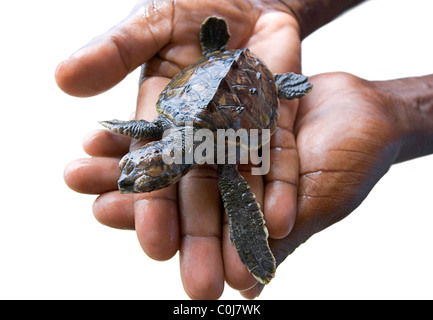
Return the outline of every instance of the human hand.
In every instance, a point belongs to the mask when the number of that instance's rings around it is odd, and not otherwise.
[[[295,133],[300,162],[300,173],[298,189],[298,211],[295,224],[290,234],[284,239],[271,240],[271,246],[278,265],[301,244],[315,234],[344,218],[360,205],[374,186],[394,163],[419,157],[433,152],[433,85],[433,76],[378,82],[369,82],[348,74],[340,73],[333,73],[310,77],[309,81],[313,84],[314,90],[300,101],[299,109],[295,125]],[[249,297],[255,296],[263,290],[263,285],[258,285],[243,294]]]
[[[198,59],[201,53],[198,39],[200,24],[208,15],[217,15],[227,20],[232,35],[228,48],[248,47],[255,54],[274,72],[282,73],[290,71],[300,72],[300,43],[298,22],[279,1],[201,1],[197,3],[177,0],[175,5],[170,1],[149,2],[141,1],[126,20],[79,51],[59,66],[56,75],[59,86],[68,93],[79,96],[89,96],[103,92],[122,80],[128,73],[145,62],[144,77],[140,87],[137,106],[136,118],[151,120],[156,116],[155,103],[159,94],[170,79],[178,72]],[[70,187],[78,192],[100,194],[94,205],[94,213],[98,220],[107,225],[120,228],[135,229],[142,248],[149,256],[157,260],[169,260],[180,248],[181,270],[182,280],[186,291],[191,298],[218,298],[222,293],[224,280],[235,289],[246,290],[257,282],[241,263],[236,251],[230,240],[227,223],[223,223],[221,206],[214,167],[204,166],[189,173],[178,185],[148,194],[121,195],[117,190],[116,182],[119,176],[117,165],[120,157],[128,152],[129,140],[104,131],[99,131],[87,137],[84,148],[94,158],[77,160],[68,166],[65,172],[65,180]],[[249,167],[244,172],[263,209],[271,238],[281,238],[289,233],[296,215],[296,186],[298,174],[298,160],[293,133],[293,125],[297,109],[297,102],[284,102],[280,106],[281,120],[272,141],[272,169],[266,177],[251,176]]]

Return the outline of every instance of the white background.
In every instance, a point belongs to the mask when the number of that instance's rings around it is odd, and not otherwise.
[[[55,66],[95,36],[104,32],[128,14],[136,0],[109,1],[95,0],[55,1],[41,0],[37,1],[3,1],[0,5],[1,48],[0,53],[0,111],[1,115],[0,138],[2,143],[0,197],[0,299],[187,299],[180,280],[177,256],[167,262],[155,262],[142,253],[134,232],[116,230],[100,225],[93,217],[91,207],[95,197],[73,193],[63,183],[63,170],[68,161],[85,156],[81,148],[81,140],[88,131],[98,128],[97,119],[127,118],[134,108],[136,98],[138,73],[134,73],[114,89],[97,97],[83,99],[67,96],[56,87],[54,76]],[[365,202],[345,220],[316,235],[289,257],[277,271],[276,277],[259,298],[266,299],[433,299],[433,202],[433,156],[395,165],[373,190]],[[433,73],[433,2],[429,0],[372,0],[346,14],[306,39],[303,46],[303,71],[308,75],[331,71],[346,71],[371,80],[387,79]],[[226,286],[222,299],[242,298],[237,292]]]

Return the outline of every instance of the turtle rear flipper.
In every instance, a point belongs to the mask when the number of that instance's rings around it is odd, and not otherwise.
[[[259,282],[265,284],[270,282],[274,275],[276,267],[275,260],[268,243],[268,232],[265,226],[264,218],[259,205],[245,180],[237,170],[236,165],[219,165],[218,179],[218,183],[228,218],[230,230],[230,237],[236,248],[242,262]]]
[[[202,55],[206,56],[216,51],[220,51],[224,50],[230,38],[230,34],[228,30],[227,24],[225,20],[215,17],[206,18],[201,27],[200,38],[200,42],[202,50]]]
[[[278,88],[278,94],[279,98],[288,99],[290,100],[303,97],[306,94],[312,89],[312,84],[308,82],[308,78],[306,76],[293,73],[286,73],[284,74],[275,74],[274,76],[276,84]]]

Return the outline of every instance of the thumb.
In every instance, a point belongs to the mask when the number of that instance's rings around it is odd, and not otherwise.
[[[128,17],[107,32],[95,38],[65,61],[58,65],[55,75],[57,84],[63,91],[71,95],[81,97],[92,96],[103,92],[111,88],[122,80],[136,68],[154,56],[170,40],[171,26],[171,16],[173,12],[173,1],[167,1],[144,1],[140,1]]]

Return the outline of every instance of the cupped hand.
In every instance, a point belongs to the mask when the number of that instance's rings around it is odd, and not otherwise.
[[[283,239],[272,240],[271,247],[279,264],[299,246],[313,235],[346,217],[363,201],[374,186],[396,160],[399,154],[402,142],[398,119],[394,111],[398,105],[403,103],[398,98],[380,89],[376,82],[369,82],[346,73],[332,73],[309,77],[315,89],[301,100],[295,125],[296,142],[300,160],[300,173],[298,191],[298,211],[295,224],[290,234]],[[250,289],[246,296],[257,295],[264,287],[259,284],[254,288]]]
[[[95,39],[64,62],[60,64],[56,72],[57,84],[67,93],[78,96],[91,96],[109,89],[119,82],[129,73],[144,63],[143,76],[138,96],[136,118],[151,120],[156,116],[155,104],[159,94],[171,78],[185,67],[196,61],[200,56],[199,32],[202,21],[208,16],[219,16],[227,21],[232,36],[227,48],[239,48],[248,47],[256,55],[275,73],[300,72],[300,44],[298,23],[286,6],[282,6],[280,1],[220,1],[160,0],[156,1],[140,1],[129,16],[117,26]],[[129,151],[130,139],[105,131],[98,131],[85,138],[84,149],[92,158],[73,161],[65,170],[65,180],[72,189],[83,193],[100,194],[93,206],[95,217],[102,223],[116,228],[135,229],[142,248],[151,257],[157,260],[167,260],[180,250],[181,276],[185,290],[190,297],[204,299],[218,298],[222,293],[225,281],[234,288],[243,292],[248,297],[254,298],[256,281],[242,264],[233,245],[230,240],[216,181],[216,170],[211,166],[204,166],[192,171],[176,185],[147,194],[123,195],[118,192],[116,182],[119,176],[117,165],[120,157]],[[297,189],[299,173],[299,161],[293,132],[298,103],[283,101],[280,107],[280,117],[277,130],[271,141],[271,171],[265,176],[251,176],[249,166],[243,171],[263,210],[271,239],[279,239],[288,235],[295,221]]]

